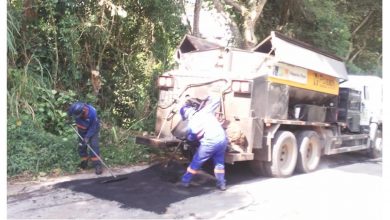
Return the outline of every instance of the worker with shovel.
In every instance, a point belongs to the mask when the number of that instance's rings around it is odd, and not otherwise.
[[[95,173],[98,175],[102,174],[103,171],[101,162],[99,159],[99,138],[100,122],[97,113],[96,109],[92,106],[88,104],[78,101],[70,106],[68,112],[68,116],[73,118],[75,120],[77,128],[79,144],[78,145],[79,155],[81,158],[80,169],[86,169],[88,165],[88,160],[89,158],[87,149],[87,145],[91,147],[90,153],[90,157],[93,163],[95,169]]]
[[[227,139],[225,131],[218,120],[215,116],[215,112],[220,104],[221,96],[217,95],[212,95],[205,100],[205,104],[202,108],[191,106],[185,104],[180,110],[182,120],[188,120],[187,141],[199,141],[200,145],[197,151],[188,167],[186,172],[182,177],[180,186],[188,187],[192,178],[198,171],[201,167],[208,159],[212,158],[214,163],[214,172],[217,182],[216,187],[221,190],[226,190],[224,159],[225,152],[227,145]]]

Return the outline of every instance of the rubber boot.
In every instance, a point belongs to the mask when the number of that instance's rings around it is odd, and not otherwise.
[[[186,172],[182,177],[181,182],[179,184],[180,187],[188,188],[190,186],[190,182],[193,176],[194,175],[188,172]]]
[[[226,189],[226,184],[224,183],[218,183],[217,186],[218,189],[222,191],[225,191]]]
[[[226,190],[226,181],[224,177],[224,174],[218,173],[215,174],[217,182],[216,186],[219,190],[224,191]]]
[[[79,165],[80,168],[84,170],[87,169],[88,165],[88,160],[82,160]]]
[[[95,166],[95,174],[98,175],[102,174],[103,170],[102,165],[100,163],[96,163]]]
[[[180,182],[175,185],[181,188],[189,188],[190,187],[190,183],[184,182]]]

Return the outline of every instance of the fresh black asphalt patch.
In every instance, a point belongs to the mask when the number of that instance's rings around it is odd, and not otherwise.
[[[188,188],[180,188],[177,184],[188,165],[174,161],[169,163],[163,163],[157,164],[143,170],[123,175],[116,176],[117,178],[126,177],[128,178],[122,181],[107,183],[102,183],[102,181],[113,179],[113,177],[104,177],[91,179],[77,180],[60,183],[54,187],[65,188],[78,192],[87,193],[95,197],[106,200],[120,202],[122,208],[136,208],[161,214],[165,213],[170,204],[178,202],[189,198],[211,193],[218,191],[215,187],[215,179],[212,173],[213,167],[206,163],[202,168],[206,171],[194,177],[192,186]],[[232,165],[226,165],[227,194],[230,186],[246,181],[252,180],[260,178],[251,173],[248,162],[239,162]],[[339,158],[340,156],[330,156],[322,158],[331,161],[324,168],[356,163],[367,159],[365,156],[351,155],[351,159],[345,159],[349,155],[344,155],[344,158]]]
[[[195,176],[189,188],[184,188],[177,185],[180,181],[181,175],[185,172],[187,164],[181,164],[177,162],[173,162],[166,164],[157,164],[143,170],[123,175],[116,176],[117,178],[128,177],[125,180],[116,182],[106,183],[102,183],[102,181],[113,179],[113,177],[104,177],[91,179],[77,180],[60,183],[54,187],[65,188],[78,192],[87,193],[95,197],[106,200],[118,202],[122,204],[121,208],[137,208],[161,214],[165,213],[170,204],[201,195],[211,193],[217,190],[215,186],[215,179],[210,170]],[[236,184],[240,182],[256,178],[250,172],[248,165],[238,164],[226,167],[226,177],[228,186]]]

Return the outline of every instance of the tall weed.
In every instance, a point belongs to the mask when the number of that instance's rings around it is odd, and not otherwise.
[[[8,132],[7,149],[7,172],[8,176],[12,176],[23,173],[28,173],[36,175],[42,172],[49,173],[54,170],[60,170],[67,173],[77,173],[79,160],[77,145],[77,136],[69,126],[65,129],[64,135],[59,136],[48,132],[43,129],[39,121],[33,121],[28,115],[23,115],[19,118],[12,117],[8,119],[7,128]],[[103,127],[101,131],[100,151],[102,159],[110,166],[121,165],[133,165],[142,162],[147,162],[152,159],[152,155],[158,152],[144,146],[135,144],[133,139],[127,131],[118,128],[108,127]],[[115,130],[117,136],[113,135]]]
[[[79,159],[77,155],[76,143],[76,139],[68,137],[60,137],[47,132],[36,123],[28,117],[24,116],[18,119],[13,117],[8,119],[7,127],[8,131],[7,148],[7,172],[8,176],[12,176],[24,172],[35,174],[42,172],[49,172],[54,169],[60,169],[69,172],[74,172]]]

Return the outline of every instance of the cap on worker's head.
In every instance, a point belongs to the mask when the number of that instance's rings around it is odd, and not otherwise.
[[[180,114],[182,118],[182,120],[184,120],[188,119],[189,116],[195,113],[195,110],[191,107],[186,105],[180,108]]]
[[[72,115],[76,118],[82,117],[81,116],[83,112],[83,109],[85,104],[81,102],[77,102],[73,104],[72,109]]]

